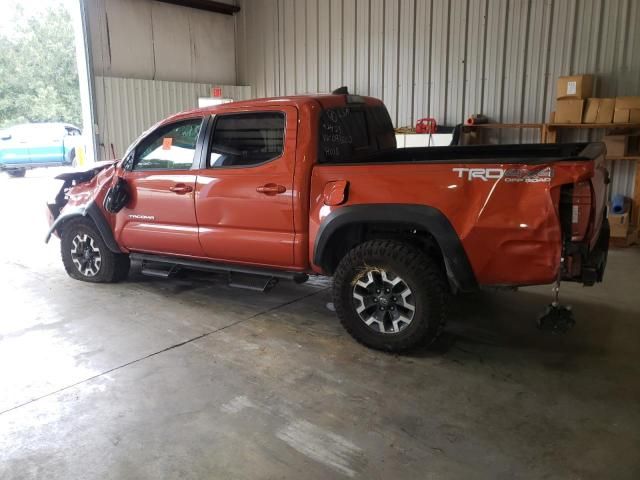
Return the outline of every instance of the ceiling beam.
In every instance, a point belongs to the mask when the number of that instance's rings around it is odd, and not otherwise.
[[[208,11],[228,15],[232,15],[240,11],[240,7],[233,5],[211,0],[157,0],[161,2],[187,7]]]

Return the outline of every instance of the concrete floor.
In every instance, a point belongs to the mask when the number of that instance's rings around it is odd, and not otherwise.
[[[326,281],[297,286],[283,283],[268,295],[228,288],[221,277],[154,280],[133,273],[127,282],[116,285],[91,285],[71,280],[64,272],[59,257],[57,240],[45,246],[42,206],[53,171],[31,171],[25,179],[0,178],[0,217],[2,221],[0,258],[0,479],[195,478],[219,479],[292,478],[318,479],[343,478],[632,479],[640,477],[640,248],[612,252],[605,284],[593,288],[565,285],[562,297],[573,305],[579,323],[566,337],[537,332],[533,319],[549,299],[549,287],[529,288],[516,292],[480,293],[456,299],[447,333],[436,349],[399,357],[368,350],[351,340],[325,305],[330,299]]]

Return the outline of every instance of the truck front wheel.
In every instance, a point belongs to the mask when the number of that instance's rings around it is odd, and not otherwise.
[[[354,339],[371,348],[393,352],[405,351],[418,346],[432,343],[444,327],[446,299],[448,288],[444,273],[435,261],[412,245],[392,240],[372,240],[355,247],[343,258],[335,272],[333,294],[336,312],[342,324]]]
[[[96,283],[103,283],[116,282],[127,277],[130,266],[130,261],[128,255],[115,253],[109,250],[92,222],[84,218],[71,219],[63,225],[60,244],[63,263],[68,275],[75,279]]]

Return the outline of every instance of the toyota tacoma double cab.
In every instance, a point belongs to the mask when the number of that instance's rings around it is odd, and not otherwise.
[[[63,264],[70,277],[90,282],[114,282],[126,278],[132,258],[142,263],[142,273],[168,277],[183,268],[227,272],[231,283],[268,290],[279,279],[303,281],[310,275],[333,276],[333,297],[336,312],[346,330],[363,345],[388,351],[402,351],[434,341],[442,330],[452,295],[484,286],[513,287],[569,281],[590,285],[603,280],[609,237],[605,208],[604,146],[599,143],[435,147],[398,149],[390,117],[381,100],[342,93],[262,99],[232,103],[176,114],[154,126],[131,145],[122,160],[98,163],[84,170],[59,175],[64,182],[55,198],[48,203],[51,233],[59,236]]]

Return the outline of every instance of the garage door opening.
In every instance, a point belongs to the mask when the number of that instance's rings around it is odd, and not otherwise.
[[[6,0],[0,8],[0,98],[0,168],[13,177],[22,177],[30,169],[45,167],[72,167],[85,163],[87,144],[91,143],[92,133],[83,128],[89,122],[83,121],[83,113],[78,65],[78,57],[76,45],[76,18],[79,24],[79,3],[71,0],[52,2]]]

